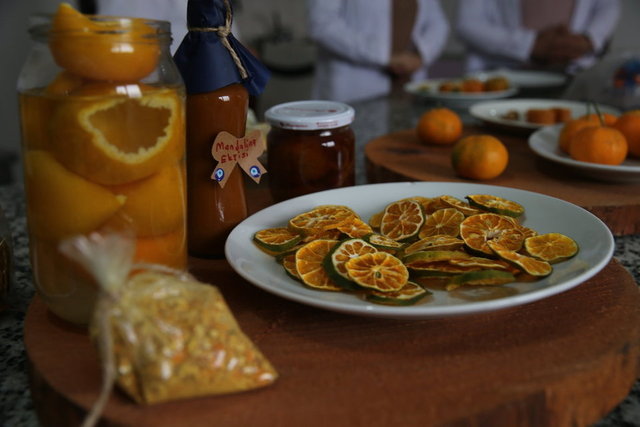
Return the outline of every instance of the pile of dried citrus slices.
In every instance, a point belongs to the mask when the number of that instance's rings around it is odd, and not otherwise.
[[[448,195],[433,197],[418,196],[394,201],[365,222],[349,207],[337,205],[322,205],[291,218],[286,226],[264,229],[254,233],[253,241],[261,249],[274,257],[291,277],[314,289],[357,293],[370,302],[392,305],[412,305],[431,293],[427,288],[430,280],[444,283],[444,289],[452,290],[462,286],[495,286],[517,281],[529,281],[548,276],[553,270],[552,264],[573,257],[579,250],[577,243],[569,237],[559,233],[540,234],[520,223],[525,208],[516,202],[492,195],[467,195],[464,200]]]

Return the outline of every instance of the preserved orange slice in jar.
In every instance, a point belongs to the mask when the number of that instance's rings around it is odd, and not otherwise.
[[[126,203],[126,196],[117,195],[108,189],[87,180],[67,170],[51,156],[48,152],[39,150],[30,150],[25,155],[25,171],[27,204],[29,211],[29,221],[30,231],[37,237],[47,239],[61,239],[72,235],[90,232],[100,226],[117,212]]]
[[[145,35],[155,35],[155,30],[143,20],[134,18],[120,19],[116,22],[104,17],[99,19],[86,16],[64,2],[59,7],[53,19],[49,46],[54,59],[59,66],[74,74],[93,80],[128,82],[135,82],[150,74],[157,66],[160,56],[160,49],[157,43],[145,41]]]
[[[117,185],[148,177],[166,166],[177,163],[184,154],[184,114],[180,98],[175,90],[135,84],[129,85],[101,84],[97,86],[87,86],[73,92],[54,114],[51,121],[51,145],[56,158],[70,170],[97,183],[108,185]],[[113,93],[126,95],[107,96]]]

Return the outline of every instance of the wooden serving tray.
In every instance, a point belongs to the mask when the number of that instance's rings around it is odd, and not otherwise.
[[[601,182],[582,177],[569,170],[536,155],[528,146],[526,137],[505,133],[497,133],[491,130],[491,133],[505,143],[509,152],[510,160],[507,168],[502,175],[492,180],[481,182],[487,184],[511,187],[545,194],[565,200],[587,209],[606,223],[614,235],[640,234],[640,184]],[[450,162],[451,146],[427,146],[420,143],[413,128],[385,135],[370,141],[365,147],[365,157],[368,181],[372,183],[395,181],[425,181],[470,182],[455,175]],[[464,135],[488,133],[485,128],[471,126],[464,129]]]
[[[117,390],[111,395],[100,425],[165,426],[390,426],[480,425],[503,426],[587,426],[604,416],[627,395],[639,373],[640,347],[640,293],[630,274],[614,260],[592,279],[568,291],[534,303],[493,312],[462,317],[408,321],[356,317],[317,309],[273,296],[245,282],[223,261],[192,260],[192,271],[200,280],[218,285],[242,328],[274,365],[281,376],[273,386],[240,394],[186,400],[149,406],[138,406]],[[29,308],[25,323],[25,345],[30,365],[32,398],[43,426],[77,426],[98,396],[101,381],[96,352],[83,330],[66,324],[52,316],[37,297]]]

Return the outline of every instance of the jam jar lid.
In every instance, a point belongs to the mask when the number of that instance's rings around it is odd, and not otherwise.
[[[285,129],[300,130],[307,130],[330,129],[346,126],[353,122],[355,111],[351,106],[339,102],[319,100],[307,100],[301,101],[288,102],[271,107],[265,113],[265,120],[274,126]]]

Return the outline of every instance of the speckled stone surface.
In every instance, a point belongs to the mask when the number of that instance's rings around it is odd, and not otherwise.
[[[14,269],[14,278],[8,298],[0,315],[0,426],[15,427],[38,425],[30,396],[27,377],[25,352],[23,342],[23,322],[28,305],[34,293],[28,256],[28,241],[26,233],[26,226],[23,191],[20,185],[0,187],[0,207],[4,213],[9,224],[13,241]],[[401,97],[392,99],[380,99],[354,105],[356,112],[356,118],[353,127],[357,140],[357,184],[365,184],[363,147],[370,140],[380,135],[396,130],[405,129],[413,126],[425,106],[416,104]],[[603,419],[596,423],[594,427],[623,427],[640,426],[640,381],[636,381],[629,395]],[[636,282],[640,283],[640,235],[635,235],[616,238],[616,247],[614,256],[631,272]],[[471,120],[463,117],[465,121]]]

